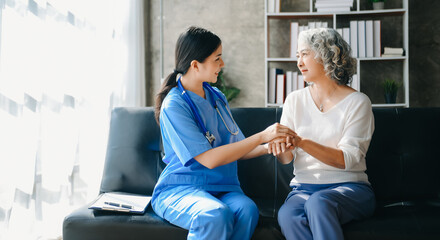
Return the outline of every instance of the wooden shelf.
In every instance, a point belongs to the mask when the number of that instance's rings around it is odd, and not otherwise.
[[[289,41],[290,27],[286,27],[292,22],[297,22],[301,25],[307,24],[307,22],[328,22],[328,27],[337,28],[346,28],[348,21],[355,21],[379,20],[386,26],[388,16],[397,24],[401,24],[395,32],[391,32],[392,35],[388,34],[388,39],[396,34],[399,36],[399,46],[394,45],[389,43],[382,38],[382,48],[388,46],[396,47],[402,47],[405,51],[405,56],[391,57],[367,57],[357,58],[357,67],[356,72],[360,85],[365,87],[359,91],[366,93],[372,101],[374,107],[409,107],[409,41],[408,34],[409,30],[408,21],[409,16],[408,11],[408,0],[392,0],[398,8],[394,9],[372,10],[360,10],[363,5],[357,0],[351,9],[355,9],[347,12],[318,12],[312,10],[305,12],[285,12],[273,13],[267,13],[267,0],[266,0],[265,27],[265,91],[265,105],[268,107],[279,107],[283,105],[268,102],[269,76],[269,68],[273,67],[286,68],[285,71],[297,71],[296,66],[292,66],[291,63],[296,65],[297,57],[286,57],[290,55],[285,52],[289,50],[289,46],[282,45]],[[378,82],[387,77],[387,73],[397,76],[403,85],[402,92],[398,96],[400,103],[394,104],[385,104],[379,94],[380,89]],[[315,0],[310,0],[303,3],[298,9],[314,9]],[[275,42],[279,41],[283,43],[279,46],[268,43],[273,41]],[[285,1],[291,1],[289,5],[296,4],[295,0],[282,0]],[[390,26],[388,24],[388,29],[381,29],[389,34]],[[269,52],[274,53],[271,57]]]
[[[378,108],[379,107],[383,108],[392,107],[408,107],[408,105],[404,103],[388,104],[384,103],[382,104],[372,104],[372,107]]]
[[[346,12],[348,11],[334,12],[290,12],[270,13],[266,13],[267,18],[280,19],[290,18],[293,19],[298,18],[302,19],[313,18],[333,18],[334,15],[352,15],[357,16],[361,15],[366,16],[402,16],[406,13],[406,9],[386,9],[382,10],[370,10],[352,11]]]

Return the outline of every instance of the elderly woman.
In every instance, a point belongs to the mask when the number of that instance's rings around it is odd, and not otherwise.
[[[292,190],[288,195],[278,214],[278,220],[283,234],[289,239],[343,239],[343,233],[341,225],[353,220],[368,217],[375,211],[375,197],[367,176],[365,156],[367,152],[374,129],[374,121],[370,99],[364,94],[356,91],[348,86],[356,69],[356,60],[350,56],[351,52],[350,47],[334,29],[320,28],[301,32],[299,36],[297,56],[298,60],[297,65],[309,87],[290,93],[285,102],[280,123],[291,128],[297,135],[286,144],[273,142],[269,144],[269,152],[277,156],[280,163],[287,164],[293,161],[295,177],[291,181]]]

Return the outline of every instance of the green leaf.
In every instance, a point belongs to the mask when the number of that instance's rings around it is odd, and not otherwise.
[[[385,93],[396,93],[401,86],[402,85],[401,83],[396,81],[392,79],[385,79],[382,83],[383,88]]]
[[[210,83],[211,86],[216,87],[225,95],[228,102],[229,102],[235,98],[237,97],[240,92],[240,89],[230,86],[226,86],[223,75],[223,71],[222,69],[219,73],[216,83]]]
[[[224,93],[226,97],[228,102],[229,102],[235,98],[240,93],[240,89],[233,87],[226,87],[222,92]]]

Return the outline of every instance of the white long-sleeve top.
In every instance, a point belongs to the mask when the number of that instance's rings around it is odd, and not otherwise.
[[[298,183],[326,184],[330,183],[349,182],[368,182],[365,157],[374,131],[374,118],[370,100],[365,94],[358,92],[353,92],[338,103],[326,112],[319,111],[312,98],[309,87],[289,93],[285,102],[281,118],[281,124],[288,126],[300,136],[311,140],[326,146],[341,149],[343,153],[345,164],[345,169],[341,169],[325,164],[304,151],[298,147],[293,151],[294,157],[293,165],[295,177],[291,180],[291,184]]]

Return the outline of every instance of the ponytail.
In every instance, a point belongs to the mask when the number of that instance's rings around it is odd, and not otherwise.
[[[175,69],[174,72],[168,75],[161,87],[161,88],[156,96],[155,103],[155,118],[157,123],[160,124],[159,119],[161,107],[164,99],[170,91],[170,90],[176,86],[177,86],[177,77],[178,73]]]

